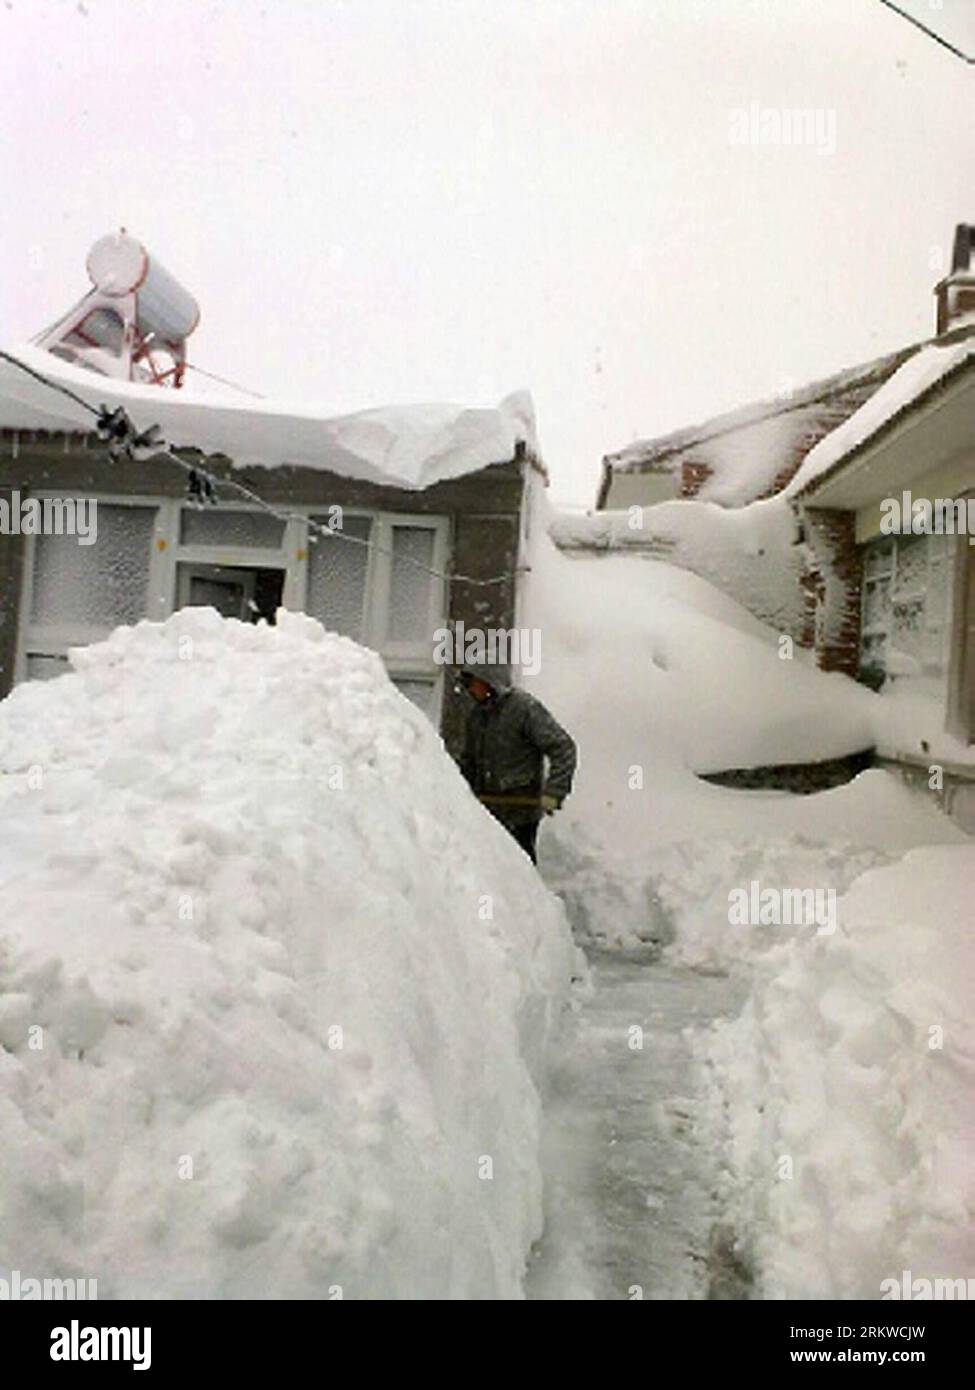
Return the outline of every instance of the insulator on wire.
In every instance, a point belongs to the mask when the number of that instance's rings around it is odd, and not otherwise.
[[[187,476],[188,499],[202,505],[208,503],[216,505],[217,500],[210,477],[191,468]]]

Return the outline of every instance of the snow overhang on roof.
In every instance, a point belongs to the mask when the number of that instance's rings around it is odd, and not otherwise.
[[[959,446],[971,448],[972,390],[975,385],[975,331],[968,328],[962,338],[929,345],[911,357],[862,407],[812,449],[785,490],[787,496],[819,505],[853,508],[868,504],[959,453]],[[917,448],[913,427],[924,422],[927,430],[924,449]],[[878,446],[890,439],[881,467],[873,457]]]
[[[522,444],[531,458],[539,458],[532,399],[527,391],[515,392],[492,408],[467,408],[452,404],[424,404],[381,407],[332,417],[310,407],[271,401],[230,402],[174,390],[111,379],[74,366],[33,346],[18,346],[9,352],[50,380],[63,384],[93,406],[123,407],[139,431],[158,424],[161,438],[175,448],[194,448],[206,455],[225,455],[237,467],[303,467],[414,491],[515,458]],[[90,434],[94,420],[82,407],[6,361],[0,359],[0,428]]]

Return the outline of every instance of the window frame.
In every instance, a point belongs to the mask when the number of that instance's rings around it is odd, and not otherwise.
[[[926,656],[921,662],[921,676],[940,680],[947,677],[950,663],[950,639],[953,604],[951,577],[955,562],[957,537],[949,533],[914,533],[907,535],[894,534],[872,540],[866,548],[890,546],[889,568],[867,575],[867,555],[864,559],[860,606],[859,661],[862,668],[878,664],[866,659],[865,643],[868,638],[883,637],[883,662],[881,667],[887,680],[898,679],[897,674],[889,672],[888,661],[895,630],[895,614],[898,604],[904,605],[914,597],[922,596],[924,600],[923,631],[928,642],[937,635],[939,653],[936,667]],[[921,544],[925,547],[924,579],[919,587],[909,592],[898,592],[900,551],[905,541]],[[886,585],[888,596],[888,618],[884,623],[866,621],[868,587]],[[936,563],[944,566],[943,611],[937,614],[928,603],[928,597],[940,591],[933,581],[933,570]],[[939,540],[945,543],[945,554],[941,560],[934,559],[933,544]]]
[[[26,679],[29,657],[65,657],[70,647],[87,645],[106,638],[114,628],[110,625],[80,624],[38,624],[33,622],[32,615],[37,536],[32,534],[25,537],[18,629],[14,670],[14,684]],[[77,500],[95,500],[100,505],[125,505],[154,511],[155,515],[147,565],[146,608],[151,609],[161,573],[159,541],[162,536],[160,528],[161,498],[152,495],[100,493],[77,489],[36,488],[31,490],[31,497],[42,500],[46,498],[73,498]]]

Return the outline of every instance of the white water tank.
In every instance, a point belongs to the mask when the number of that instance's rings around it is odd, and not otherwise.
[[[197,302],[158,262],[153,260],[142,243],[123,231],[100,238],[90,250],[87,260],[87,269],[93,284],[101,293],[110,297],[136,296],[138,330],[144,337],[151,334],[168,343],[177,344],[189,336],[198,325],[200,314]]]

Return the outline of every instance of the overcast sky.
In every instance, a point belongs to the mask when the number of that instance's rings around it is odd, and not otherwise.
[[[42,330],[89,287],[83,262],[93,239],[124,224],[196,295],[203,309],[190,360],[268,394],[317,402],[332,412],[421,399],[489,404],[515,388],[531,389],[556,501],[591,503],[603,453],[879,354],[934,332],[933,285],[946,268],[955,222],[975,220],[974,70],[874,0],[262,0],[1,0],[0,338],[6,345]],[[975,0],[906,0],[910,9],[970,52],[975,51]],[[761,111],[818,112],[817,139],[807,145],[740,143],[775,126]]]

